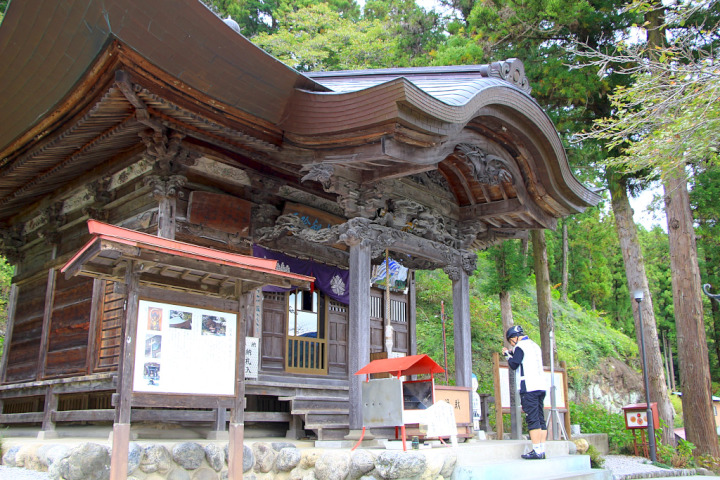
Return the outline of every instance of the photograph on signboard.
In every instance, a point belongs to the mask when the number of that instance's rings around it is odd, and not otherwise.
[[[213,315],[202,315],[202,335],[226,336],[226,326],[227,322],[225,317],[221,317]]]
[[[146,334],[145,347],[145,358],[160,358],[161,354],[161,342],[162,338],[161,335],[155,334]]]
[[[154,331],[160,331],[162,326],[162,309],[158,308],[148,308],[148,325],[147,329]]]
[[[138,392],[195,395],[234,395],[237,364],[237,313],[213,310],[186,305],[180,305],[142,299],[138,303],[138,318],[133,379],[133,391]],[[160,323],[155,324],[151,321],[151,316],[158,318]],[[162,364],[162,381],[160,381],[160,368]]]
[[[160,386],[160,364],[156,362],[146,362],[143,366],[143,377],[147,385],[155,387]]]
[[[176,328],[181,329],[192,330],[192,313],[187,311],[170,310],[169,322],[171,328]]]

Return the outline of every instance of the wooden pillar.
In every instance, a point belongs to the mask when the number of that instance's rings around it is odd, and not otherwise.
[[[94,372],[98,361],[97,357],[98,345],[97,346],[99,327],[99,323],[102,319],[102,309],[104,302],[105,289],[107,281],[99,279],[94,279],[91,303],[91,309],[89,322],[88,339],[88,345],[86,357],[86,373],[90,374]]]
[[[416,296],[415,273],[413,270],[408,273],[409,292],[408,301],[408,314],[409,326],[408,330],[409,340],[409,355],[417,355],[417,334],[416,311],[417,305]]]
[[[228,480],[241,480],[243,476],[244,422],[245,392],[244,367],[245,363],[246,333],[246,325],[248,313],[248,306],[252,304],[252,298],[253,292],[242,294],[241,289],[241,281],[237,280],[236,291],[238,302],[238,313],[236,333],[236,341],[237,355],[234,404],[231,409],[230,416],[228,458]]]
[[[50,386],[45,393],[44,412],[41,430],[38,434],[38,439],[42,440],[46,439],[57,438],[57,433],[55,430],[55,424],[52,418],[52,414],[58,409],[58,395],[54,390],[53,386]]]
[[[502,440],[504,436],[504,431],[502,407],[502,391],[500,375],[499,356],[498,352],[492,352],[493,366],[494,388],[495,403],[496,437],[497,440]]]
[[[349,345],[351,345],[348,365],[350,410],[349,419],[350,430],[359,430],[363,428],[361,384],[364,378],[354,375],[358,370],[369,363],[370,359],[370,300],[371,252],[370,247],[361,242],[350,245],[350,259],[349,263],[350,273],[349,287],[350,292],[349,331]]]
[[[454,338],[455,360],[455,378],[457,386],[471,387],[472,360],[471,343],[471,331],[469,297],[469,279],[468,274],[463,270],[459,268],[450,271],[446,270],[452,281],[453,303]]]
[[[19,291],[19,287],[15,284],[12,284],[10,291],[7,307],[7,315],[6,332],[3,347],[2,359],[0,365],[0,380],[4,383],[6,379],[8,359],[10,348],[11,346],[17,301]]]
[[[57,272],[53,267],[48,271],[48,277],[46,289],[43,319],[41,334],[41,340],[39,349],[36,379],[42,380],[45,373],[45,368],[51,323],[52,314],[54,302],[54,297]]]
[[[127,292],[124,322],[124,340],[122,344],[121,362],[118,369],[118,385],[117,390],[119,401],[115,409],[115,419],[113,427],[113,440],[111,462],[110,480],[127,480],[127,473],[130,431],[131,405],[135,351],[137,336],[137,325],[139,294],[139,276],[135,272],[136,262],[129,262],[126,272],[125,281]]]
[[[186,178],[181,175],[171,175],[166,177],[155,175],[146,178],[146,182],[153,188],[152,195],[158,202],[158,236],[164,238],[175,240],[176,220],[177,196],[181,187],[185,184]]]

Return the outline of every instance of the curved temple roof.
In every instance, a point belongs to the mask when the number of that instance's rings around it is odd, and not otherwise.
[[[346,195],[337,185],[342,178],[359,190],[377,188],[384,180],[401,179],[437,186],[436,196],[449,195],[443,214],[461,223],[472,223],[480,231],[504,231],[506,236],[531,228],[554,228],[556,219],[582,210],[600,200],[572,176],[562,144],[551,121],[530,95],[522,63],[513,59],[488,65],[313,73],[306,76],[284,65],[235,32],[197,0],[42,0],[11,3],[0,29],[0,201],[0,222],[8,223],[27,206],[117,154],[138,147],[138,135],[155,124],[183,133],[185,141],[203,142],[250,159],[299,185],[318,181],[328,194]],[[348,218],[361,211],[345,211]]]

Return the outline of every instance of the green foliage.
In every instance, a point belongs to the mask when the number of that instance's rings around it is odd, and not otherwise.
[[[319,3],[288,14],[282,26],[274,33],[261,33],[253,37],[253,42],[293,68],[302,71],[344,70],[374,68],[392,66],[394,52],[398,52],[399,38],[379,20],[365,20],[355,21],[342,17],[340,13],[331,9],[327,4]]]
[[[695,458],[695,463],[698,467],[705,468],[711,471],[717,475],[720,475],[720,458],[707,455],[703,455]]]
[[[0,346],[4,340],[4,333],[6,329],[7,319],[7,306],[14,269],[14,267],[8,263],[4,257],[0,257],[0,332],[3,332],[0,336]]]
[[[609,446],[611,452],[620,453],[629,453],[632,447],[633,437],[631,431],[626,429],[623,416],[618,413],[611,413],[607,411],[601,406],[594,404],[583,405],[570,402],[570,417],[574,424],[579,424],[583,433],[607,433]]]
[[[508,240],[499,245],[487,249],[479,254],[480,260],[491,262],[495,268],[487,268],[483,270],[487,273],[481,287],[481,291],[490,295],[496,295],[502,292],[508,292],[525,282],[527,277],[526,269],[523,265],[522,246],[520,242],[515,240]]]
[[[600,314],[588,312],[571,300],[566,304],[555,298],[553,302],[558,360],[568,362],[570,388],[581,390],[590,382],[603,358],[609,356],[619,358],[627,362],[634,362],[639,351],[634,341],[612,327]],[[478,270],[469,278],[470,293],[471,341],[473,356],[473,371],[479,379],[480,391],[493,392],[491,364],[493,352],[500,352],[503,338],[498,295],[487,295],[485,285],[496,266],[485,251],[478,255]],[[452,384],[454,376],[454,348],[452,292],[452,285],[446,274],[440,270],[432,271],[420,271],[416,272],[417,292],[417,326],[418,352],[426,353],[442,365],[444,361],[442,334],[441,302],[444,302],[446,318],[445,325],[449,374]],[[511,291],[514,322],[522,326],[534,340],[539,341],[536,295],[534,285],[534,278],[527,276],[522,284]]]
[[[603,468],[605,460],[598,450],[594,445],[590,445],[586,453],[590,458],[591,468],[596,468],[600,469]]]

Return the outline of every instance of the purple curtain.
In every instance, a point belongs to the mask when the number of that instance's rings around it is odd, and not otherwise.
[[[277,252],[269,250],[257,245],[253,245],[253,254],[255,257],[278,260],[278,270],[288,271],[293,273],[316,277],[315,278],[314,288],[322,292],[329,297],[344,304],[349,304],[349,271],[308,260],[302,260]],[[262,291],[271,291],[275,292],[288,291],[288,289],[272,286],[265,286]]]

